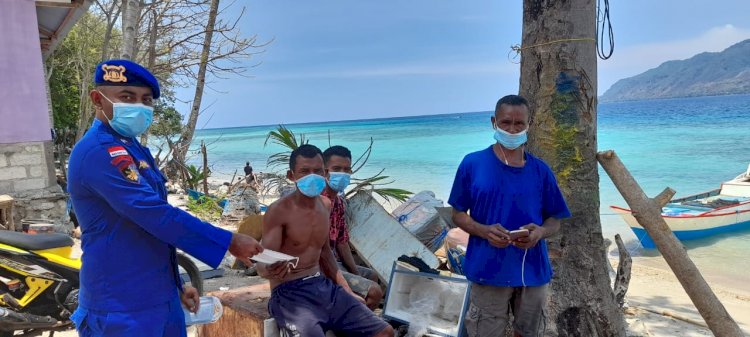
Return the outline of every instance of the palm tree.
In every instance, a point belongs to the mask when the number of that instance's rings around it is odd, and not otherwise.
[[[305,138],[304,134],[299,134],[299,141],[296,135],[284,125],[279,125],[277,129],[269,132],[265,141],[264,146],[271,142],[286,148],[288,151],[279,152],[272,155],[268,158],[267,165],[269,168],[278,170],[276,176],[269,179],[264,185],[271,187],[282,188],[290,184],[279,171],[289,163],[289,157],[292,151],[301,145],[309,143],[309,140]],[[353,178],[354,187],[345,194],[348,197],[362,190],[369,191],[378,195],[387,201],[393,200],[404,201],[413,193],[407,190],[396,188],[381,187],[395,182],[388,176],[383,175],[384,169],[376,174],[370,177],[362,179]],[[371,137],[369,146],[364,151],[354,162],[352,171],[356,173],[365,165],[371,154],[374,141]],[[330,132],[329,134],[329,144],[330,142]]]

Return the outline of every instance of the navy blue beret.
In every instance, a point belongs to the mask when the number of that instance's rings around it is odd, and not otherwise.
[[[131,86],[148,87],[152,89],[153,98],[158,99],[160,95],[160,90],[158,80],[144,67],[134,62],[128,60],[115,59],[105,61],[96,66],[94,81],[95,85]]]

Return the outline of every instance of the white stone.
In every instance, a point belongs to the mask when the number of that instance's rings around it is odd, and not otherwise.
[[[24,191],[40,189],[47,187],[47,183],[46,179],[40,178],[34,178],[32,179],[26,179],[14,181],[14,187],[15,191]]]
[[[43,157],[42,153],[30,154],[19,154],[18,153],[10,155],[10,166],[37,165],[41,165],[43,162]]]
[[[34,153],[38,152],[42,152],[43,148],[43,147],[41,144],[39,145],[25,146],[24,148],[25,152]]]
[[[7,165],[7,161],[5,155],[0,154],[0,168],[8,166]]]
[[[0,179],[0,195],[3,194],[11,194],[13,191],[13,185],[12,181],[7,181]]]
[[[15,166],[17,167],[12,167],[0,168],[0,180],[4,180],[19,179],[27,178],[26,167],[21,167]]]
[[[43,176],[43,171],[42,166],[31,166],[29,170],[29,177],[34,178]]]

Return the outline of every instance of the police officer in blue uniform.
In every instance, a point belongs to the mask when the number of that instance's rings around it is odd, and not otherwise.
[[[182,286],[178,273],[175,248],[180,249],[213,267],[218,267],[227,251],[248,265],[250,257],[263,251],[261,245],[249,236],[233,233],[206,223],[167,203],[166,179],[157,168],[149,150],[138,142],[137,137],[148,129],[153,119],[153,103],[160,95],[158,80],[147,70],[134,62],[124,60],[109,60],[98,65],[95,74],[95,89],[89,94],[96,109],[96,117],[92,126],[74,148],[70,156],[68,189],[82,230],[82,263],[79,306],[72,318],[81,336],[120,336],[159,337],[187,336],[181,301],[191,310],[197,310],[198,296],[194,288]]]

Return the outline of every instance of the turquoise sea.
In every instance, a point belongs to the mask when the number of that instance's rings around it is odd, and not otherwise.
[[[720,183],[733,178],[747,169],[750,162],[750,95],[742,95],[607,103],[599,104],[598,146],[600,150],[614,149],[649,196],[654,196],[667,186],[676,190],[679,197],[718,188]],[[297,134],[302,134],[314,144],[324,149],[330,144],[348,146],[356,157],[374,140],[372,155],[364,168],[356,176],[365,177],[384,169],[394,182],[392,186],[415,191],[432,190],[440,200],[447,200],[457,165],[465,154],[485,148],[494,142],[490,121],[491,111],[426,116],[286,125]],[[264,146],[267,133],[276,127],[272,125],[198,130],[194,144],[204,140],[209,145],[209,159],[214,175],[229,179],[237,168],[241,172],[245,161],[250,161],[256,171],[265,172],[267,156],[279,151],[280,147],[273,145]],[[691,256],[702,270],[729,275],[742,266],[750,252],[750,231],[686,243]],[[621,233],[634,255],[651,255],[655,252],[640,250],[635,237],[623,221],[609,210],[609,205],[627,206],[605,173],[600,169],[601,216],[604,235],[612,239],[616,233]]]

